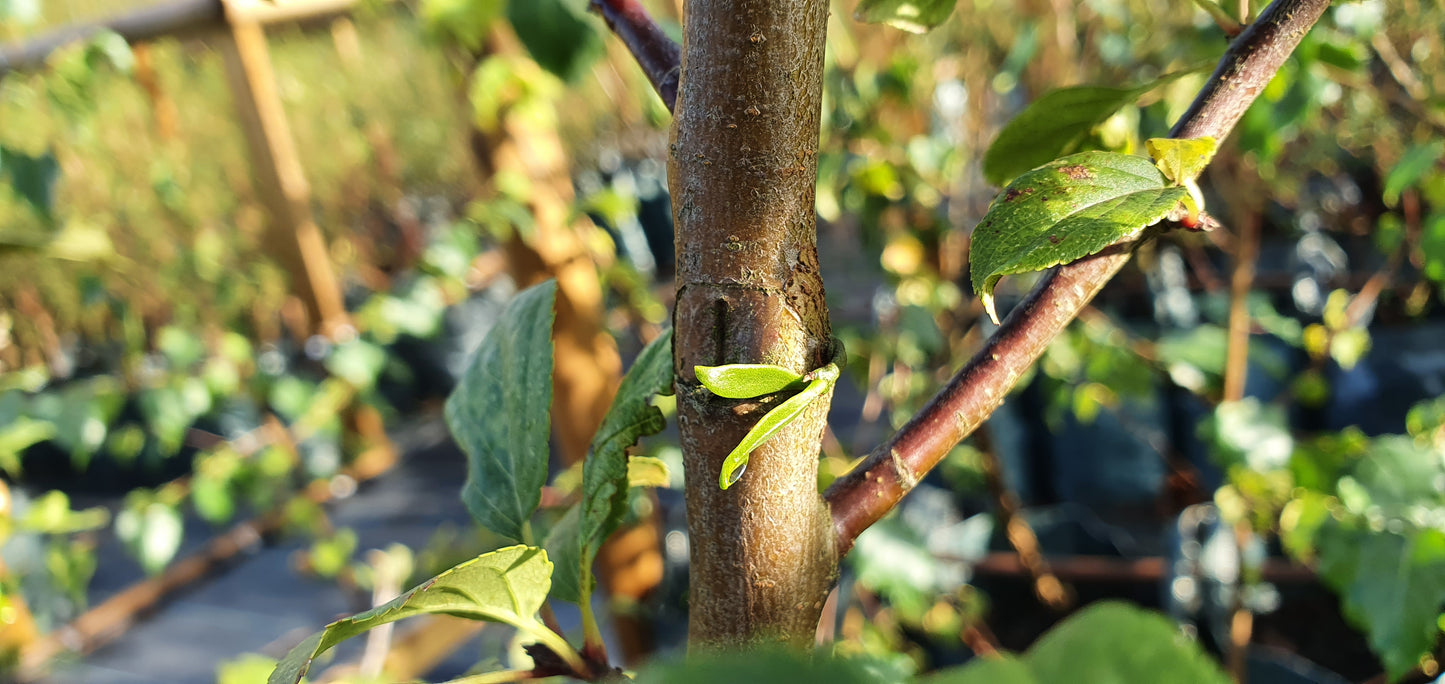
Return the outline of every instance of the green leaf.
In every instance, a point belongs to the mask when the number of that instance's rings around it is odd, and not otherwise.
[[[971,280],[992,320],[998,321],[992,295],[995,284],[1001,276],[1040,270],[1095,254],[1119,241],[1137,235],[1143,228],[1157,223],[1190,199],[1189,191],[1181,187],[1167,187],[1163,174],[1145,157],[1103,152],[1087,152],[1061,158],[1018,177],[992,202],[987,213],[973,233],[970,261]]]
[[[576,78],[602,53],[604,45],[594,26],[580,16],[581,12],[570,6],[578,3],[561,0],[527,0],[507,3],[506,13],[513,30],[538,65],[567,81]]]
[[[1445,429],[1445,394],[1432,400],[1423,401],[1410,408],[1405,419],[1408,433],[1417,438],[1428,442],[1434,434]],[[1445,439],[1445,433],[1442,433],[1438,439]]]
[[[732,364],[720,366],[694,366],[695,373],[700,383],[715,395],[725,398],[736,399],[747,399],[777,392],[798,386],[803,376],[783,367],[764,364]]]
[[[628,482],[630,487],[668,487],[671,482],[671,472],[666,462],[658,458],[642,456],[631,456],[628,460]]]
[[[623,379],[613,403],[593,439],[588,456],[583,466],[582,507],[578,538],[581,579],[579,584],[582,599],[590,593],[592,561],[600,545],[616,528],[626,514],[629,474],[627,450],[642,437],[659,433],[665,428],[666,422],[662,412],[650,403],[655,394],[670,394],[673,381],[672,334],[671,329],[646,346]]]
[[[551,333],[556,283],[550,280],[520,293],[509,304],[497,324],[482,343],[461,382],[446,402],[445,417],[451,432],[468,457],[468,476],[461,495],[470,513],[485,528],[516,541],[523,541],[530,516],[539,504],[548,469],[548,438],[553,366]]]
[[[1118,88],[1094,86],[1079,86],[1049,91],[1029,105],[1002,128],[983,156],[983,173],[991,184],[1001,186],[1011,179],[1061,156],[1077,151],[1091,130],[1101,124],[1121,108],[1138,98],[1142,92],[1136,88]]]
[[[1215,410],[1214,415],[1200,426],[1200,436],[1211,445],[1215,462],[1225,467],[1242,464],[1258,472],[1270,472],[1288,467],[1294,447],[1294,441],[1289,429],[1284,407],[1273,404],[1263,405],[1254,396],[1241,400],[1221,403]]]
[[[1105,601],[1092,604],[1071,616],[1039,638],[1024,656],[996,661],[977,660],[965,666],[943,671],[920,681],[930,684],[1023,684],[1066,682],[1111,682],[1128,683],[1161,681],[1161,673],[1166,673],[1170,684],[1226,684],[1230,680],[1196,643],[1182,636],[1176,625],[1163,616],[1122,602]]]
[[[977,658],[966,665],[945,669],[919,679],[918,684],[1037,684],[1039,680],[1035,678],[1033,672],[1024,662],[1013,656],[1005,654],[996,659],[985,659]]]
[[[745,470],[751,453],[784,427],[800,416],[807,407],[820,397],[825,396],[839,376],[840,371],[836,363],[831,363],[814,372],[814,377],[802,391],[786,400],[770,411],[751,429],[725,459],[721,469],[719,481],[721,489],[726,490],[740,478]]]
[[[1352,529],[1339,525],[1327,525],[1318,536],[1319,572],[1321,577],[1340,594],[1346,616],[1365,631],[1372,650],[1380,657],[1391,680],[1397,680],[1416,666],[1421,656],[1431,651],[1438,640],[1440,607],[1445,601],[1445,532],[1436,529],[1408,530],[1403,534]]]
[[[7,176],[17,196],[31,206],[40,217],[48,223],[53,222],[54,190],[60,171],[59,165],[53,154],[47,152],[37,157],[33,157],[6,147],[0,146],[0,172]]]
[[[318,656],[340,642],[381,625],[421,614],[445,614],[476,620],[508,624],[533,637],[546,640],[551,633],[535,618],[549,591],[552,564],[543,550],[526,546],[513,546],[488,553],[449,569],[387,603],[365,612],[333,622],[292,649],[269,676],[268,684],[296,684]]]
[[[833,657],[820,653],[809,653],[775,647],[759,647],[742,652],[706,651],[679,662],[653,664],[637,672],[636,684],[670,684],[681,682],[692,684],[735,684],[740,681],[755,684],[795,684],[801,682],[827,682],[831,684],[882,684],[887,681],[870,673],[864,662]]]
[[[358,338],[337,346],[325,362],[326,369],[332,374],[346,381],[360,390],[366,390],[374,386],[386,365],[387,357],[385,349],[362,339]]]
[[[1430,171],[1445,152],[1445,141],[1436,139],[1426,143],[1415,145],[1408,149],[1387,175],[1385,179],[1382,195],[1387,206],[1393,207],[1397,205],[1403,191],[1416,184]]]
[[[924,33],[946,21],[953,11],[956,0],[860,0],[854,14],[855,20],[868,23],[882,23],[898,29],[918,34]]]
[[[156,574],[165,568],[180,547],[183,531],[182,519],[175,507],[143,497],[132,499],[131,505],[117,515],[114,528],[117,536],[148,574]]]
[[[1122,602],[1106,601],[1090,605],[1051,630],[1033,644],[1024,658],[1039,682],[1155,682],[1166,671],[1171,684],[1224,684],[1231,681],[1197,644],[1182,636],[1176,625],[1163,616]]]
[[[1216,141],[1212,136],[1192,139],[1153,138],[1146,140],[1146,149],[1164,176],[1178,186],[1197,179],[1212,159],[1218,146]]]

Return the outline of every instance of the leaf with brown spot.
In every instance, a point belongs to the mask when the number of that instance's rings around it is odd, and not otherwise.
[[[1148,158],[1107,152],[1085,152],[1060,159],[1019,176],[994,200],[980,225],[990,229],[974,231],[970,253],[971,280],[992,320],[998,321],[992,294],[995,285],[1002,276],[1040,270],[1095,254],[1115,243],[1137,235],[1144,227],[1155,224],[1181,205],[1196,206],[1186,187],[1173,187]]]

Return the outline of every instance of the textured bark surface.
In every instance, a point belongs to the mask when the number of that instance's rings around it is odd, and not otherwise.
[[[826,364],[831,356],[830,330],[817,261],[814,199],[827,3],[816,0],[690,0],[684,22],[683,62],[668,166],[676,225],[677,285],[675,356],[680,430],[685,459],[691,554],[690,640],[693,645],[720,645],[764,639],[809,643],[836,568],[831,519],[817,492],[817,462],[828,401],[821,400],[756,452],[740,481],[724,492],[716,484],[723,459],[775,400],[743,403],[716,398],[698,385],[692,367],[732,363],[772,363],[803,373]]]

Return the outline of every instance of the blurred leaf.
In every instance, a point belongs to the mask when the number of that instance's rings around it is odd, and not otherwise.
[[[748,399],[781,391],[799,384],[803,376],[783,367],[764,364],[732,364],[720,366],[695,366],[694,371],[699,382],[714,394],[720,397],[732,399]]]
[[[266,681],[267,676],[275,669],[278,661],[268,656],[252,653],[246,653],[235,658],[221,662],[217,668],[216,679],[216,684],[256,684]]]
[[[658,458],[642,456],[630,456],[627,462],[627,476],[629,487],[669,487],[671,480],[671,472],[666,462]]]
[[[1437,162],[1445,152],[1445,140],[1436,139],[1425,143],[1415,145],[1409,148],[1385,177],[1382,195],[1387,206],[1393,207],[1397,205],[1403,192],[1416,184],[1429,172],[1435,168]]]
[[[1282,469],[1288,465],[1294,444],[1286,419],[1284,407],[1272,404],[1266,405],[1251,396],[1242,400],[1222,403],[1216,408],[1213,416],[1200,426],[1201,437],[1212,446],[1216,461],[1223,466],[1241,464],[1259,472],[1268,472]]]
[[[55,535],[64,535],[101,528],[109,522],[110,514],[105,508],[95,507],[79,511],[72,510],[69,498],[65,493],[57,490],[52,490],[32,501],[18,522],[18,528],[25,531]]]
[[[1424,273],[1429,279],[1442,287],[1441,291],[1445,293],[1445,211],[1433,213],[1427,220],[1420,242],[1420,248],[1425,260]]]
[[[1445,601],[1445,532],[1434,529],[1409,529],[1400,534],[1389,532],[1373,532],[1336,525],[1328,525],[1318,534],[1319,575],[1340,594],[1346,616],[1366,633],[1371,649],[1380,657],[1391,680],[1397,680],[1415,668],[1421,658],[1434,648],[1440,632],[1437,622],[1441,606]]]
[[[114,528],[117,536],[148,574],[157,574],[169,563],[179,549],[183,532],[182,517],[175,507],[159,502],[148,496],[133,496],[127,503],[127,507],[117,514]]]
[[[580,76],[603,51],[603,43],[592,24],[582,18],[579,3],[562,0],[526,0],[507,3],[506,13],[513,29],[534,60],[545,69],[566,80],[572,80]]]
[[[921,34],[944,23],[953,12],[956,0],[860,0],[854,14],[855,20],[870,23],[882,23],[908,32]]]
[[[871,526],[857,537],[855,550],[845,558],[858,574],[858,581],[885,598],[905,613],[922,613],[933,596],[947,588],[949,582],[939,561],[929,550],[919,533],[894,515]]]
[[[60,174],[59,164],[52,153],[46,152],[36,158],[0,145],[0,173],[7,177],[17,196],[27,203],[46,223],[54,223],[54,189]]]
[[[944,669],[919,679],[918,684],[1037,684],[1038,682],[1029,666],[1014,656],[1005,654],[998,658],[975,658],[966,665]]]
[[[1120,240],[1136,235],[1144,228],[1158,222],[1190,200],[1187,188],[1166,186],[1165,178],[1148,158],[1113,153],[1087,152],[1059,159],[1018,177],[992,202],[985,217],[974,230],[970,252],[970,272],[975,291],[980,295],[991,318],[998,321],[992,296],[995,284],[1002,276],[1040,270],[1095,254]]]
[[[363,391],[372,388],[387,363],[387,352],[381,347],[358,338],[337,346],[324,363],[329,372]]]
[[[1155,681],[1161,672],[1167,672],[1171,684],[1204,683],[1225,683],[1231,681],[1198,645],[1181,635],[1177,626],[1162,615],[1120,602],[1106,601],[1093,604],[1071,616],[1036,641],[1023,658],[1040,682],[1140,682]]]
[[[810,653],[771,647],[761,647],[740,652],[704,651],[679,662],[655,663],[638,672],[635,681],[639,684],[673,684],[681,681],[690,684],[735,684],[742,681],[751,684],[799,684],[805,682],[826,682],[830,684],[882,684],[887,681],[871,675],[864,663],[832,657],[819,653]]]
[[[314,540],[309,552],[310,567],[315,574],[323,578],[336,578],[347,566],[356,551],[358,540],[356,532],[349,528],[342,528],[332,535]]]
[[[128,74],[133,70],[135,61],[132,50],[124,37],[112,30],[102,29],[89,39],[86,48],[86,61],[92,70],[97,70],[103,65],[108,65],[123,74]]]
[[[493,21],[500,17],[507,4],[507,0],[423,0],[419,13],[429,34],[436,38],[457,43],[471,52],[476,53],[481,51]]]
[[[1380,506],[1385,515],[1395,517],[1408,517],[1411,510],[1419,506],[1436,507],[1445,506],[1445,453],[1430,445],[1420,443],[1405,435],[1387,435],[1372,439],[1366,452],[1350,475],[1361,487],[1371,506]]]
[[[515,541],[523,541],[530,516],[538,506],[548,470],[548,435],[552,394],[553,347],[551,337],[556,282],[548,281],[519,293],[510,303],[475,354],[467,372],[445,404],[445,418],[452,433],[468,457],[468,476],[461,495],[470,513],[483,526]]]
[[[34,445],[50,439],[55,436],[56,430],[55,425],[49,421],[35,419],[25,416],[17,416],[0,425],[0,468],[13,478],[18,478],[21,470],[21,455],[25,450]]]
[[[206,349],[198,336],[177,326],[162,327],[156,334],[156,347],[168,360],[173,368],[180,370],[186,370],[206,357]]]
[[[1088,132],[1105,121],[1119,109],[1139,97],[1139,89],[1090,86],[1079,86],[1049,91],[1033,102],[1004,126],[984,154],[983,167],[985,177],[991,184],[1002,186],[1015,177],[1066,154],[1078,151]]]
[[[506,623],[531,636],[546,640],[548,634],[560,640],[537,620],[536,615],[547,595],[552,567],[543,550],[525,546],[513,546],[488,553],[450,569],[381,606],[332,623],[291,650],[270,675],[268,684],[296,684],[306,672],[316,657],[342,641],[378,626],[416,615],[444,614],[482,621]]]
[[[1160,681],[1161,673],[1168,673],[1167,680],[1173,684],[1199,683],[1226,684],[1230,680],[1196,643],[1180,634],[1178,627],[1162,615],[1117,601],[1105,601],[1092,604],[1071,616],[1044,634],[1022,657],[999,660],[977,660],[965,666],[944,670],[920,681],[931,684],[1037,684],[1059,682],[1114,682],[1127,683]]]
[[[1441,396],[1431,400],[1422,401],[1411,408],[1407,414],[1406,419],[1407,430],[1411,436],[1429,441],[1433,435],[1438,446],[1442,445],[1440,441],[1445,435],[1436,436],[1445,426],[1445,396]]]

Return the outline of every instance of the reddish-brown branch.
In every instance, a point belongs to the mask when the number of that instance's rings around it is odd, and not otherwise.
[[[638,0],[591,0],[590,9],[601,15],[609,27],[630,51],[669,111],[673,111],[678,90],[681,58],[680,46],[664,34]]]
[[[948,451],[986,419],[1052,340],[1128,260],[1134,244],[1120,244],[1096,256],[1061,267],[1047,274],[1023,303],[1015,309],[991,339],[927,405],[894,436],[871,453],[854,471],[836,481],[824,495],[834,518],[839,553],[851,548],[856,536],[887,513]],[[1329,0],[1277,0],[1233,42],[1202,91],[1171,133],[1176,138],[1225,137],[1329,4]]]

